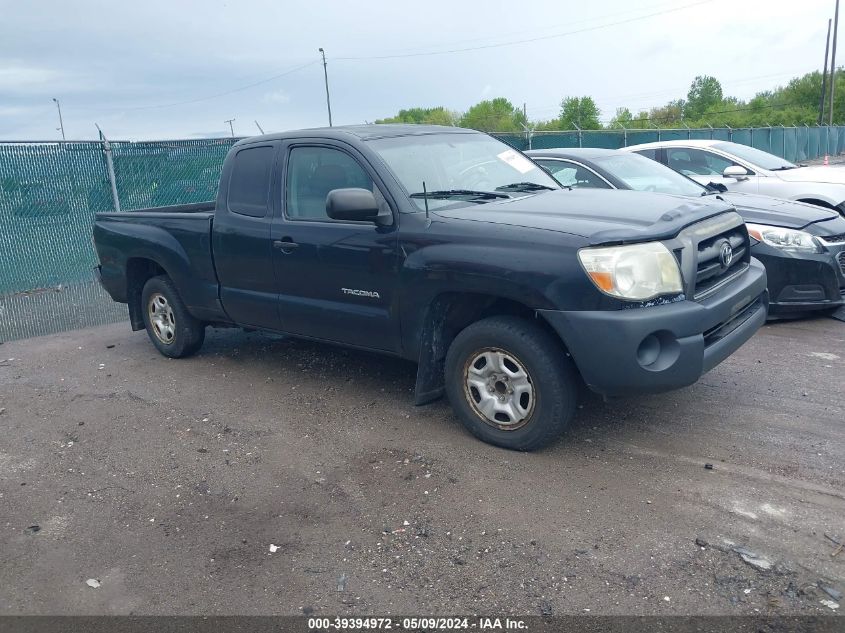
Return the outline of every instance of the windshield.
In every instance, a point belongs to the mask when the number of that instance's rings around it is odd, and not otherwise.
[[[793,169],[798,166],[779,157],[752,147],[730,142],[722,142],[713,145],[714,148],[733,155],[740,159],[745,161],[754,166],[767,170]]]
[[[425,198],[422,194],[424,186],[429,195],[428,204],[430,209],[473,204],[516,195],[528,195],[560,187],[549,175],[519,152],[485,134],[444,133],[438,134],[383,138],[369,141],[370,146],[376,151],[399,181],[419,210],[425,209]],[[484,192],[495,192],[500,195],[485,196]],[[472,192],[479,192],[479,196],[472,198]]]
[[[706,188],[670,168],[652,160],[636,154],[621,153],[602,157],[594,158],[593,161],[600,167],[616,178],[622,181],[632,189],[640,191],[650,191],[687,196],[700,196],[707,191]]]

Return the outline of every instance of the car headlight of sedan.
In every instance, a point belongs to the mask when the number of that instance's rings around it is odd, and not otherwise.
[[[683,292],[682,278],[676,257],[661,243],[655,242],[609,247],[585,248],[578,251],[578,257],[585,271],[597,288],[604,293],[621,299],[643,301],[667,294],[678,294]]]
[[[821,246],[811,234],[803,231],[766,225],[747,223],[748,232],[751,237],[770,246],[787,251],[809,253],[818,253],[822,252]]]

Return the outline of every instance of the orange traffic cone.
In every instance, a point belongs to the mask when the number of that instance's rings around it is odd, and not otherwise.
[[[826,155],[824,157],[823,165],[828,166],[829,164],[829,157],[830,156]]]

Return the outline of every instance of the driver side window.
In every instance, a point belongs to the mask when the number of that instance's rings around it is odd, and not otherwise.
[[[331,221],[326,212],[326,198],[331,190],[344,188],[362,188],[375,192],[373,182],[366,172],[352,156],[340,150],[327,147],[293,147],[290,152],[287,169],[285,208],[285,214],[289,219]]]
[[[725,168],[736,165],[733,161],[708,151],[688,148],[666,148],[668,166],[685,175],[703,175],[707,176],[714,175],[721,176]]]

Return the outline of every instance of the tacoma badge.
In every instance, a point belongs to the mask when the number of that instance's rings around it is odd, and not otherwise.
[[[366,297],[377,299],[381,299],[379,293],[375,291],[363,290],[356,289],[342,288],[342,292],[345,294]]]

